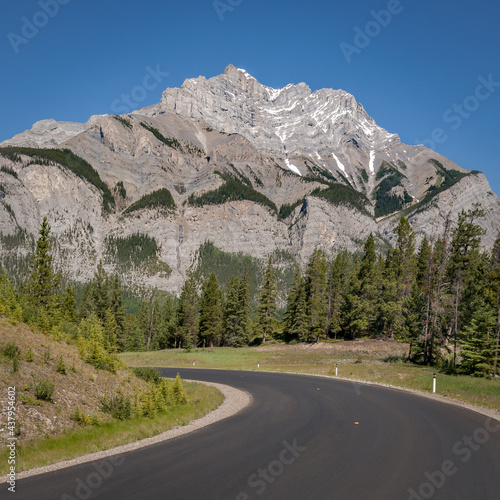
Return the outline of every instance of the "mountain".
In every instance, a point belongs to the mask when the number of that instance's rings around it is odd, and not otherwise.
[[[56,259],[68,275],[83,282],[91,277],[100,258],[132,283],[178,292],[188,270],[199,266],[209,241],[226,255],[238,253],[260,259],[274,251],[285,268],[295,259],[303,263],[317,246],[332,254],[342,249],[357,250],[372,231],[381,250],[390,247],[394,228],[404,214],[420,238],[425,234],[434,239],[442,234],[447,218],[456,221],[458,213],[480,202],[487,215],[480,223],[488,230],[482,244],[490,248],[500,228],[500,202],[481,172],[466,170],[426,147],[401,144],[399,136],[380,128],[353,96],[341,90],[323,89],[314,92],[304,83],[274,89],[261,84],[244,70],[229,65],[221,75],[208,79],[202,77],[187,79],[181,88],[166,88],[159,103],[124,115],[93,115],[86,124],[45,120],[0,145],[0,220],[2,264],[21,272],[26,266],[25,256],[43,217],[47,216],[57,238]]]

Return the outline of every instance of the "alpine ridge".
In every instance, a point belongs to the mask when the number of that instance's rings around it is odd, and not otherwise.
[[[425,232],[432,240],[442,235],[447,220],[456,221],[459,212],[480,203],[487,216],[479,222],[487,231],[482,243],[490,248],[500,228],[500,202],[481,172],[466,170],[426,147],[401,144],[399,136],[380,128],[353,96],[343,90],[323,89],[313,91],[304,83],[290,84],[278,90],[261,84],[246,71],[229,64],[222,75],[187,79],[180,88],[166,88],[159,103],[122,115],[94,115],[84,124],[43,120],[30,129],[0,144],[0,265],[20,271],[42,217],[46,215],[57,238],[56,257],[61,269],[74,280],[89,280],[99,259],[131,283],[178,292],[189,269],[197,268],[201,248],[207,241],[226,253],[241,253],[259,259],[276,252],[302,264],[317,246],[331,255],[342,249],[356,250],[372,231],[381,250],[391,245],[393,230],[403,214],[420,238]]]

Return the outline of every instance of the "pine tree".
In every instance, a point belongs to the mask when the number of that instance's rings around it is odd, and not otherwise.
[[[415,275],[414,234],[410,224],[403,216],[395,230],[397,237],[395,249],[388,252],[385,265],[382,287],[382,299],[380,302],[380,308],[381,318],[384,329],[390,336],[393,340],[395,333],[400,338],[406,338],[408,331],[403,312],[404,306],[410,295],[413,281]]]
[[[251,332],[250,329],[250,305],[249,282],[248,269],[246,264],[243,275],[239,281],[238,296],[238,316],[239,316],[237,336],[238,346],[242,346],[247,344],[249,340]]]
[[[116,335],[118,346],[122,345],[125,332],[125,309],[123,305],[123,292],[119,278],[117,274],[113,274],[108,281],[109,285],[108,297],[109,295],[109,309],[111,310],[116,326]]]
[[[223,315],[222,296],[222,292],[219,286],[214,270],[210,275],[203,284],[202,289],[202,293],[200,303],[200,323],[199,336],[203,343],[212,347],[215,345],[220,345],[222,334],[222,321]]]
[[[198,341],[199,322],[198,307],[198,303],[199,301],[196,289],[196,284],[194,276],[191,272],[184,284],[179,301],[178,318],[178,326],[182,340],[183,345],[186,349],[190,349],[196,346]]]
[[[342,312],[345,302],[348,288],[351,278],[353,270],[353,263],[352,258],[347,251],[343,251],[336,256],[330,267],[328,282],[328,321],[330,333],[336,339],[338,334],[341,330],[343,321]]]
[[[222,343],[227,346],[238,347],[244,346],[248,343],[250,332],[250,303],[248,287],[248,273],[246,267],[243,277],[239,278],[232,276],[229,281],[224,306]]]
[[[222,344],[228,346],[234,346],[238,345],[239,308],[238,304],[239,290],[240,286],[239,279],[233,276],[229,280],[224,306],[223,319],[223,327]]]
[[[77,323],[77,310],[76,305],[75,290],[71,285],[67,285],[64,294],[62,298],[61,307],[61,313],[64,319],[72,323]]]
[[[177,343],[181,340],[177,334],[176,315],[176,309],[173,297],[169,294],[166,298],[160,313],[160,317],[158,327],[158,332],[153,339],[152,345],[152,349],[157,350],[165,349],[169,347],[177,347]]]
[[[267,338],[271,337],[276,327],[277,315],[277,297],[278,293],[277,288],[277,284],[272,261],[272,256],[269,256],[263,282],[258,300],[259,300],[257,308],[257,319],[258,331],[262,334],[263,344],[264,344]]]
[[[451,282],[451,292],[453,300],[452,320],[451,329],[453,336],[453,364],[455,368],[457,364],[457,347],[460,325],[460,304],[464,287],[468,278],[474,271],[472,264],[475,261],[481,240],[481,236],[485,234],[485,230],[475,223],[476,218],[484,217],[484,211],[476,206],[475,208],[467,211],[462,210],[459,216],[457,227],[452,232],[453,238],[451,244],[450,258],[447,272]]]
[[[379,311],[379,307],[381,283],[381,271],[380,264],[377,260],[373,235],[370,233],[364,247],[364,253],[362,258],[358,275],[353,283],[349,299],[349,304],[351,308],[349,329],[351,333],[351,338],[361,335],[366,335],[375,329]]]
[[[283,321],[284,325],[284,335],[287,342],[298,340],[306,336],[307,329],[308,330],[304,280],[299,265],[296,263],[294,278],[292,285],[288,293],[286,308]]]
[[[498,374],[499,365],[498,361],[500,352],[500,232],[496,239],[492,250],[490,264],[490,277],[492,289],[494,303],[496,307],[497,315],[497,320],[494,345],[494,352],[493,373]]]
[[[56,295],[59,284],[59,277],[54,274],[52,267],[53,258],[51,252],[52,244],[50,240],[50,233],[51,229],[47,221],[47,217],[44,217],[39,231],[39,237],[36,243],[35,252],[31,259],[31,271],[27,287],[28,293],[31,300],[35,306],[46,310],[53,302],[54,296]]]
[[[327,286],[327,277],[328,265],[324,252],[316,248],[310,257],[306,271],[305,285],[307,306],[307,311],[309,326],[309,332],[306,341],[318,341],[326,338],[329,326],[327,321],[328,317]]]

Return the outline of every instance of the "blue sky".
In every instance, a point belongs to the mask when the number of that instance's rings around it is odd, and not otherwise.
[[[325,87],[340,88],[352,93],[379,125],[401,136],[402,141],[409,144],[424,143],[466,168],[484,171],[495,193],[500,194],[500,161],[498,155],[500,144],[500,4],[491,0],[472,2],[461,0],[353,0],[340,2],[320,0],[278,2],[274,0],[210,0],[174,1],[144,0],[140,2],[95,0],[20,0],[5,4],[0,21],[0,53],[3,69],[0,84],[0,141],[31,127],[34,122],[46,118],[83,122],[92,114],[112,113],[125,108],[139,108],[159,101],[163,88],[180,86],[185,78],[220,75],[228,63],[244,68],[265,85],[276,87],[304,81],[314,90]],[[122,95],[132,94],[136,97],[125,104]]]

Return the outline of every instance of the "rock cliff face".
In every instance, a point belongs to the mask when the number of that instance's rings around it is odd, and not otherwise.
[[[468,171],[423,146],[403,145],[398,136],[381,129],[350,94],[340,90],[324,89],[312,92],[305,83],[274,89],[262,85],[244,70],[229,65],[223,74],[207,80],[203,77],[186,80],[180,89],[165,89],[160,103],[122,116],[92,116],[85,125],[47,120],[35,124],[32,129],[0,144],[0,257],[5,265],[16,265],[13,256],[25,254],[29,234],[35,237],[42,216],[47,216],[55,234],[59,236],[56,251],[60,265],[71,276],[81,281],[91,277],[99,259],[121,272],[127,281],[178,292],[188,269],[196,265],[197,251],[208,240],[224,252],[240,252],[260,259],[275,251],[287,253],[303,263],[316,246],[333,255],[340,249],[357,250],[371,231],[376,235],[380,248],[391,244],[392,232],[402,214],[408,218],[417,234],[436,238],[442,233],[446,217],[456,220],[458,213],[480,202],[487,214],[481,223],[488,231],[483,241],[486,247],[491,246],[500,227],[500,202],[481,173]],[[145,266],[120,261],[110,239],[127,246],[135,233],[149,236],[157,245]]]

